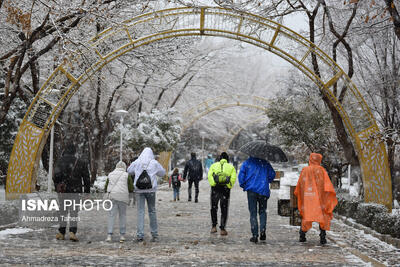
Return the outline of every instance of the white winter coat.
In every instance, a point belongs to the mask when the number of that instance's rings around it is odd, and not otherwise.
[[[128,205],[129,201],[128,180],[128,174],[126,171],[126,167],[125,163],[121,161],[117,163],[115,170],[108,174],[108,183],[107,190],[110,194],[110,199],[126,202]]]
[[[138,159],[133,162],[128,168],[128,173],[135,176],[134,180],[135,192],[140,193],[157,192],[157,176],[163,177],[166,173],[165,169],[162,166],[157,160],[155,160],[153,152],[150,148],[146,147],[142,152],[138,158]],[[152,189],[146,189],[142,190],[137,188],[136,185],[137,180],[142,172],[145,168],[152,181]]]

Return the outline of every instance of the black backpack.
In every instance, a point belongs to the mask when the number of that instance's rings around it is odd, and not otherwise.
[[[136,182],[136,186],[137,188],[142,190],[147,189],[151,189],[152,187],[152,183],[151,178],[147,172],[147,171],[148,170],[144,169],[138,178]],[[149,161],[149,163],[148,166],[150,163]]]
[[[171,182],[174,187],[178,187],[180,186],[180,182],[178,178],[179,178],[179,174],[172,174],[171,178]]]

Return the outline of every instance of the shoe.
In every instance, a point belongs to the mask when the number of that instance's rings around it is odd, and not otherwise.
[[[153,238],[149,241],[152,242],[158,242],[159,240],[159,238],[157,237],[151,237]]]
[[[301,229],[300,231],[299,234],[300,232],[299,242],[306,242],[306,232],[303,232]]]
[[[142,238],[137,238],[136,241],[139,242],[143,242],[145,240]]]
[[[266,239],[266,235],[265,231],[262,231],[260,234],[260,241],[265,241]]]
[[[326,232],[325,230],[321,230],[320,235],[320,244],[323,245],[327,243],[326,236]]]
[[[211,233],[216,233],[217,231],[217,230],[216,226],[213,226],[210,232]]]
[[[188,201],[190,202],[191,200],[189,197]]]
[[[176,202],[176,199],[172,200],[175,202]]]
[[[195,203],[198,203],[198,199],[195,199]]]
[[[112,240],[112,235],[110,234],[108,234],[106,240],[104,241],[108,242],[111,242]]]
[[[258,242],[258,238],[253,236],[253,237],[250,238],[250,242],[257,243]]]
[[[76,237],[75,233],[71,232],[70,231],[69,236],[70,240],[74,242],[78,242],[80,240]]]
[[[120,235],[120,243],[126,242],[125,241],[125,236],[124,235]]]
[[[65,240],[65,238],[64,234],[63,234],[59,232],[59,233],[56,234],[56,239],[59,240]]]
[[[225,229],[221,229],[220,231],[220,235],[223,236],[224,236],[228,235],[227,231]]]
[[[178,196],[177,200],[179,201],[180,199]]]

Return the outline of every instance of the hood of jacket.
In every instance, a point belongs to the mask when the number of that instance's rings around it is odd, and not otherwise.
[[[321,165],[322,159],[322,155],[317,153],[311,153],[309,159],[309,165]]]

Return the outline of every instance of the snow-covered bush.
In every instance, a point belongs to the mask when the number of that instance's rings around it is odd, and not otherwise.
[[[356,221],[368,227],[372,227],[372,221],[374,218],[376,214],[382,213],[386,213],[389,211],[388,210],[384,205],[372,203],[362,203],[358,205],[355,216]]]
[[[107,178],[107,176],[98,176],[94,182],[92,187],[91,188],[91,193],[99,193],[104,192],[105,185]]]
[[[126,134],[124,138],[132,149],[139,152],[146,147],[151,147],[156,154],[162,151],[170,151],[175,148],[180,140],[181,124],[181,119],[177,114],[176,109],[159,110],[155,109],[150,113],[139,113],[138,126],[136,129],[131,129],[131,132]]]

